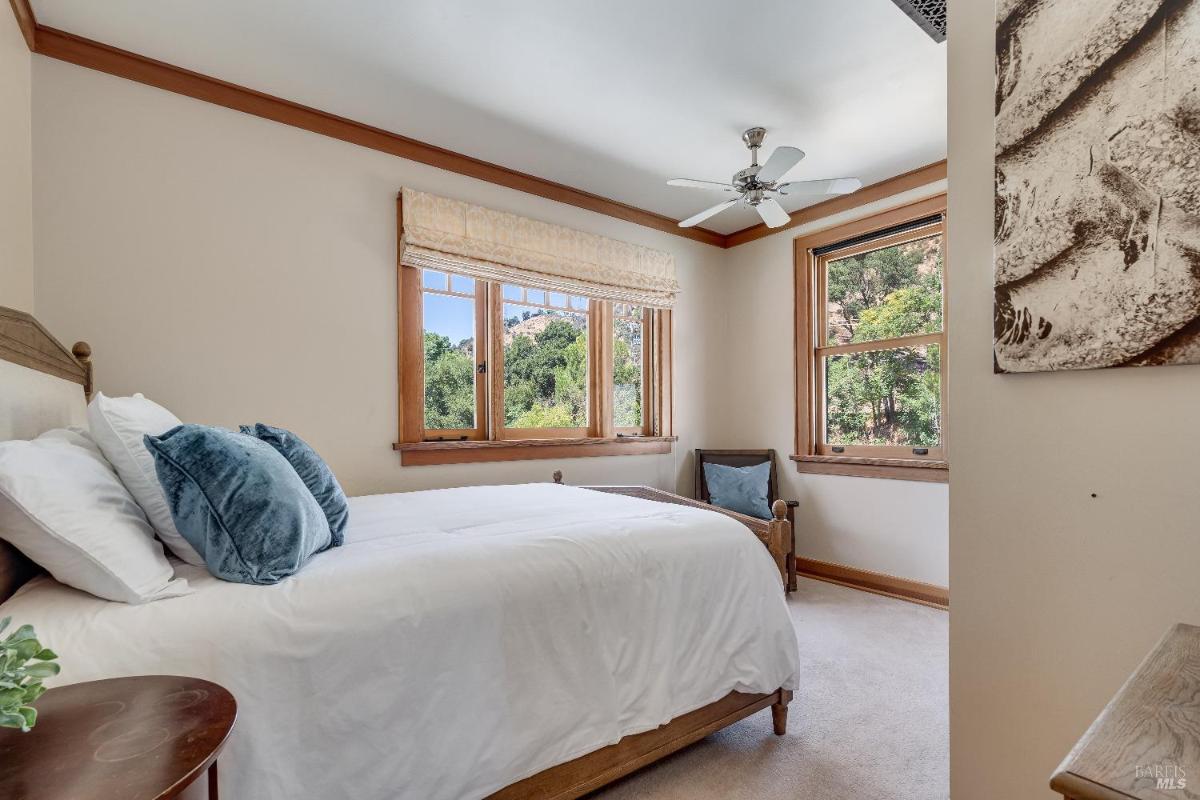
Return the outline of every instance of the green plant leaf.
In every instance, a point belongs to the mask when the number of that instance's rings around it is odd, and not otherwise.
[[[23,730],[28,730],[27,722],[24,716],[19,713],[12,713],[0,712],[0,727],[9,728],[17,728]]]
[[[13,644],[30,639],[37,638],[33,626],[27,624],[21,626],[12,634],[8,637],[7,642]]]
[[[7,628],[11,621],[11,616],[0,619],[0,634]]]
[[[57,654],[49,648],[45,648],[31,657],[35,660],[44,661],[53,660],[58,658]]]
[[[15,653],[18,659],[22,661],[28,660],[43,649],[41,645],[36,638],[29,638],[20,642],[15,649]]]
[[[25,704],[31,704],[43,695],[47,689],[39,682],[25,687]]]
[[[26,701],[26,689],[19,687],[14,688],[8,688],[0,690],[0,708],[7,708],[24,704]]]
[[[24,674],[30,677],[39,678],[51,677],[55,675],[59,674],[61,668],[57,663],[49,662],[38,662],[40,663],[30,664],[23,668]]]
[[[25,723],[23,730],[27,731],[36,724],[37,716],[37,710],[31,706],[24,706],[20,708],[18,713],[21,714],[24,719]]]

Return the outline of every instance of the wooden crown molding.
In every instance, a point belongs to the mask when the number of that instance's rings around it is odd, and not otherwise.
[[[849,210],[945,179],[947,175],[947,161],[942,160],[867,186],[852,194],[837,197],[809,206],[791,214],[791,219],[786,225],[776,228],[770,228],[761,223],[725,236],[724,247],[729,248]]]
[[[20,30],[30,51],[36,53],[36,18],[28,0],[9,0]]]
[[[945,178],[946,161],[940,161],[866,187],[853,194],[827,200],[794,212],[788,225],[772,229],[760,224],[726,235],[702,227],[680,228],[675,219],[371,126],[53,28],[38,24],[29,0],[9,0],[17,21],[31,52],[95,70],[392,155],[584,209],[721,248],[729,248]]]

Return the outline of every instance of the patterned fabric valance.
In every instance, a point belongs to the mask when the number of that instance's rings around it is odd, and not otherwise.
[[[591,296],[597,298],[664,308],[672,306],[678,292],[673,255],[661,251],[405,188],[402,193],[401,263],[408,266],[451,271],[485,280],[519,283],[529,287]]]

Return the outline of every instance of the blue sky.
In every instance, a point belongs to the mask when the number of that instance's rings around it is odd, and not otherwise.
[[[424,294],[424,329],[447,336],[453,344],[474,336],[474,302],[465,298],[442,295]]]

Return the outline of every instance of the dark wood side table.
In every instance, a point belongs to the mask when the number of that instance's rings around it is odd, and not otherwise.
[[[1095,720],[1051,778],[1050,787],[1071,800],[1161,800],[1197,798],[1200,779],[1200,627],[1178,623],[1172,627]]]
[[[236,716],[236,701],[225,688],[203,679],[172,676],[143,676],[96,681],[51,688],[36,702],[38,721],[29,733],[0,728],[0,796],[8,800],[166,800],[174,798],[208,769],[209,800],[217,800],[217,757],[232,730]]]

